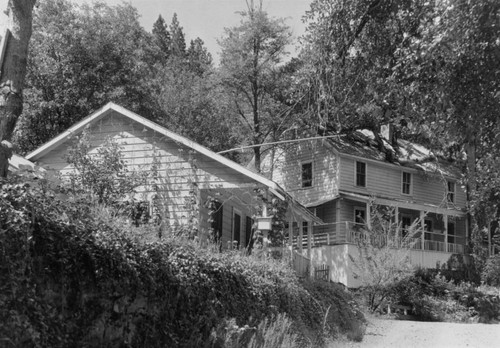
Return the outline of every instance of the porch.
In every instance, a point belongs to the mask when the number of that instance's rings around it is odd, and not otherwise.
[[[312,226],[312,234],[307,235],[307,227],[305,227],[301,237],[300,231],[296,231],[293,236],[292,245],[294,249],[307,249],[309,244],[309,237],[311,248],[333,245],[350,244],[355,245],[365,232],[360,232],[364,224],[347,221],[335,223],[327,223],[323,225]],[[418,250],[448,253],[459,254],[463,254],[467,253],[466,241],[464,236],[457,236],[453,235],[453,243],[450,237],[446,242],[443,234],[426,231],[423,239],[420,235],[411,240],[411,249]],[[385,240],[377,240],[377,243],[387,244],[389,241]],[[391,245],[400,245],[399,241],[393,239]],[[378,239],[382,238],[381,236],[377,236]],[[302,239],[302,243],[298,242]]]

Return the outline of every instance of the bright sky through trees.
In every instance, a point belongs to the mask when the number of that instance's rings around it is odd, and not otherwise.
[[[222,36],[224,27],[232,27],[238,25],[241,17],[234,12],[246,10],[246,0],[130,0],[124,2],[130,2],[138,11],[141,16],[141,24],[147,31],[151,31],[153,24],[160,14],[169,24],[174,13],[177,13],[179,21],[185,32],[187,44],[190,40],[200,37],[214,58],[215,62],[219,62],[219,55],[220,49],[216,41]],[[287,18],[287,23],[291,28],[295,37],[303,35],[305,27],[301,21],[302,17],[309,8],[310,0],[264,0],[263,7],[271,17]],[[0,0],[0,29],[2,33],[6,17],[3,12],[7,7],[8,0]],[[105,0],[106,4],[110,5],[121,4],[123,0]],[[71,0],[78,3],[93,2],[88,0]],[[292,53],[296,51],[293,46],[287,50]]]

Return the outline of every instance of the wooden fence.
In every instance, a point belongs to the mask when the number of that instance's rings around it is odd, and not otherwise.
[[[328,282],[330,279],[330,267],[326,265],[323,264],[314,268],[314,275],[315,279],[323,280]]]

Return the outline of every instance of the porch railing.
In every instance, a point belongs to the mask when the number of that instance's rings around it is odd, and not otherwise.
[[[314,226],[311,238],[311,247],[317,247],[327,245],[352,244],[356,244],[365,234],[362,230],[363,225],[352,222],[340,222]],[[423,240],[423,247],[421,238],[415,238],[410,244],[412,249],[419,250],[431,251],[462,254],[466,253],[465,238],[460,236],[453,236],[456,241],[460,241],[462,243],[453,243],[429,240]],[[302,238],[302,248],[306,250],[308,243],[307,231],[304,230]],[[295,231],[292,242],[293,248],[298,248],[300,245],[297,231]],[[378,236],[379,240],[372,240],[372,242],[384,245],[387,243],[383,236]],[[397,241],[391,240],[393,246],[400,246]]]

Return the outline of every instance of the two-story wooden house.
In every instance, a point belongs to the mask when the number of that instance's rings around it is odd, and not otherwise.
[[[355,254],[356,246],[353,239],[357,224],[369,223],[372,204],[391,207],[402,231],[419,217],[423,233],[418,234],[411,253],[412,262],[425,267],[435,267],[446,262],[453,253],[465,254],[467,235],[466,195],[459,182],[460,172],[452,163],[433,155],[428,149],[405,140],[397,140],[397,149],[382,138],[384,148],[382,152],[372,131],[363,130],[349,135],[334,136],[323,139],[285,144],[265,157],[263,169],[269,178],[277,182],[295,198],[310,209],[327,224],[313,227],[312,243],[312,250],[309,254],[315,264],[327,264],[330,268],[330,279],[343,283],[348,286],[356,286],[357,282],[353,277],[350,254]],[[299,223],[298,229],[303,231],[311,226]],[[308,244],[305,239],[299,246]]]

